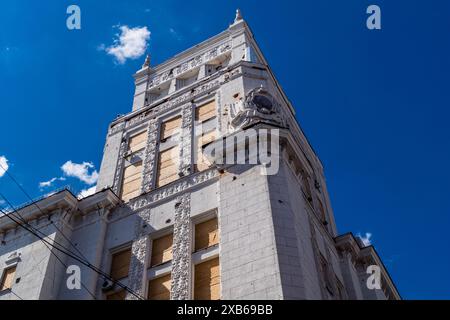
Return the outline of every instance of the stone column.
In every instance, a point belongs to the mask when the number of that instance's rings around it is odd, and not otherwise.
[[[174,300],[186,300],[190,299],[191,265],[191,234],[190,211],[190,194],[186,193],[177,197],[175,208],[174,228],[173,247],[172,276],[171,299]]]
[[[128,280],[129,278],[128,287],[138,295],[143,297],[144,294],[145,282],[147,278],[145,274],[148,266],[148,259],[150,248],[150,241],[147,230],[147,223],[150,213],[150,209],[146,209],[136,214],[135,235],[135,239],[132,245],[130,266]],[[138,298],[131,293],[127,293],[126,300],[135,300]]]
[[[153,189],[155,168],[155,161],[157,150],[157,145],[158,129],[157,118],[150,120],[148,127],[148,133],[147,144],[145,150],[144,156],[143,163],[142,181],[141,192],[144,193],[148,192]]]
[[[180,142],[180,156],[179,171],[181,176],[186,176],[190,174],[192,169],[191,164],[192,137],[193,137],[192,104],[188,103],[182,107],[182,120]]]

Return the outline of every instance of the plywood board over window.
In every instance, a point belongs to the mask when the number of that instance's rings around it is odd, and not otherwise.
[[[131,199],[140,195],[141,190],[142,176],[142,161],[132,164],[125,168],[123,177],[121,197],[125,202]]]
[[[107,295],[106,298],[106,300],[125,300],[126,296],[126,290],[123,289],[123,290],[118,291]]]
[[[213,219],[200,223],[195,226],[195,251],[201,250],[215,245],[219,243],[218,218],[213,218]]]
[[[11,267],[4,270],[3,273],[0,285],[0,291],[1,291],[13,288],[12,287],[13,282],[15,275],[16,269],[15,265],[14,267]]]
[[[195,165],[196,171],[203,171],[209,168],[212,160],[207,158],[206,156],[203,152],[203,149],[206,144],[213,142],[216,138],[216,134],[215,130],[208,132],[196,138],[197,140],[196,144],[197,148],[196,161]]]
[[[131,257],[131,249],[129,249],[113,254],[112,257],[111,270],[110,274],[113,279],[118,280],[124,278],[128,276],[129,269]]]
[[[161,130],[161,140],[164,140],[178,133],[181,127],[181,122],[182,120],[181,116],[179,116],[162,123]]]
[[[141,133],[133,136],[129,138],[128,145],[128,149],[130,153],[133,153],[142,149],[145,148],[147,140],[147,131],[145,131]]]
[[[170,300],[171,282],[171,274],[168,274],[168,275],[153,279],[149,281],[148,295],[148,299],[151,300]]]
[[[158,165],[157,186],[159,187],[163,186],[178,179],[179,177],[178,173],[179,157],[179,148],[180,147],[176,146],[169,149],[162,151],[159,156]]]
[[[208,120],[216,116],[216,105],[214,100],[210,102],[196,108],[195,111],[195,120],[198,122],[203,122]]]
[[[152,267],[169,261],[172,260],[172,250],[173,238],[173,234],[170,234],[154,240],[153,239],[151,258],[151,265]]]
[[[220,300],[220,273],[219,258],[215,258],[199,264],[195,265],[194,282],[194,300]]]

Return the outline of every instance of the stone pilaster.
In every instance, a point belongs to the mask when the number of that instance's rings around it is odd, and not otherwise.
[[[158,127],[156,118],[149,121],[148,129],[148,133],[147,144],[145,150],[143,162],[143,176],[141,190],[142,193],[146,193],[153,189],[154,178],[155,166],[155,160],[157,147]]]
[[[150,249],[148,232],[147,227],[150,214],[150,209],[146,209],[137,213],[135,227],[135,239],[132,245],[132,252],[129,271],[129,278],[128,286],[132,291],[141,296],[143,296],[145,287],[144,283],[146,280],[145,271],[147,268],[148,254]],[[128,300],[134,300],[138,298],[128,292],[127,297]]]
[[[148,248],[149,236],[145,235],[140,237],[140,238],[133,242],[129,274],[129,280],[128,287],[135,293],[140,296],[143,296],[144,280],[144,272],[146,268],[146,261]],[[127,300],[135,300],[138,298],[130,293],[127,293]]]
[[[113,191],[117,196],[120,190],[120,181],[121,179],[124,166],[124,157],[127,147],[127,142],[123,136],[122,139],[120,146],[119,152],[116,169],[114,178],[113,187]]]
[[[188,176],[191,172],[191,156],[193,129],[192,108],[192,104],[188,103],[190,104],[185,104],[182,108],[182,119],[180,143],[180,154],[179,171],[181,176]]]
[[[173,250],[172,271],[171,300],[186,300],[190,299],[190,291],[191,249],[191,234],[190,211],[190,194],[186,193],[178,197],[176,202],[174,224]]]

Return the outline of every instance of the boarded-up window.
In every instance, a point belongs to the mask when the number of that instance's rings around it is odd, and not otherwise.
[[[129,140],[128,144],[128,148],[129,152],[133,153],[142,149],[145,148],[147,140],[147,131],[145,131],[141,133],[131,137]]]
[[[215,218],[205,222],[197,224],[195,227],[195,251],[196,251],[210,247],[219,243],[218,220],[219,219]]]
[[[148,299],[151,300],[170,300],[171,280],[171,274],[168,274],[168,275],[150,280],[149,282],[148,295]]]
[[[216,110],[215,101],[211,101],[211,102],[196,108],[195,111],[195,120],[198,122],[203,122],[212,118],[216,116]]]
[[[131,256],[131,249],[128,249],[114,254],[113,253],[111,266],[111,270],[110,274],[113,279],[118,280],[124,278],[128,276],[130,262]]]
[[[220,274],[219,257],[199,264],[195,266],[194,283],[194,299],[199,300],[220,300]]]
[[[197,142],[196,144],[197,148],[196,161],[195,165],[196,171],[202,171],[208,169],[211,164],[212,159],[208,159],[208,158],[203,152],[203,150],[204,146],[211,142],[215,140],[216,133],[215,130],[214,130],[197,137]]]
[[[158,239],[153,240],[152,248],[151,265],[152,267],[169,261],[172,260],[172,250],[173,238],[173,234],[171,234],[162,237]]]
[[[166,139],[180,131],[181,125],[181,116],[177,117],[169,120],[163,123],[161,127],[161,140],[162,140]]]
[[[179,178],[178,174],[179,156],[179,148],[180,147],[176,146],[169,149],[160,152],[158,164],[157,186],[160,187],[165,185],[178,179]]]
[[[125,160],[125,168],[123,173],[121,193],[121,198],[126,202],[133,198],[139,196],[141,192],[142,174],[142,160],[137,152],[145,148],[147,141],[147,130],[141,133],[136,135],[129,138],[128,145],[128,155]]]
[[[122,194],[121,198],[126,202],[133,198],[138,196],[141,192],[142,174],[142,160],[126,167],[124,171],[123,181]]]
[[[0,291],[1,291],[13,288],[12,287],[13,282],[16,270],[16,266],[8,268],[5,271],[4,269],[3,275],[1,281],[0,287]]]
[[[125,300],[126,296],[126,290],[121,290],[107,295],[106,298],[108,300]]]

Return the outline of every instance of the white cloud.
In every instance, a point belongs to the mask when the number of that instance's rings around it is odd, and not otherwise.
[[[7,158],[4,156],[0,156],[0,178],[5,174],[9,167]]]
[[[130,28],[126,25],[122,25],[124,26],[119,26],[121,33],[116,35],[117,39],[114,39],[114,44],[111,46],[106,48],[105,51],[110,55],[114,56],[119,63],[121,64],[125,63],[127,59],[136,59],[142,56],[146,52],[147,46],[147,42],[150,37],[150,31],[145,27],[139,28],[141,27]]]
[[[96,184],[98,177],[98,173],[95,169],[93,164],[89,162],[84,162],[80,164],[74,163],[69,160],[61,168],[66,176],[78,178],[80,180],[89,185]],[[94,169],[91,173],[89,173],[89,169]]]
[[[39,187],[42,188],[49,187],[57,180],[56,176],[55,178],[53,178],[47,181],[41,182],[39,183]]]
[[[63,177],[55,177],[47,181],[41,182],[39,184],[39,188],[42,189],[47,187],[51,187],[55,181],[63,181],[67,180]]]
[[[363,236],[359,233],[358,232],[357,237],[359,237],[364,245],[366,246],[370,246],[372,244],[371,239],[372,237],[372,233],[367,232],[366,231],[365,236]]]
[[[96,185],[87,189],[83,189],[77,196],[80,200],[91,195],[95,193],[96,189]]]

